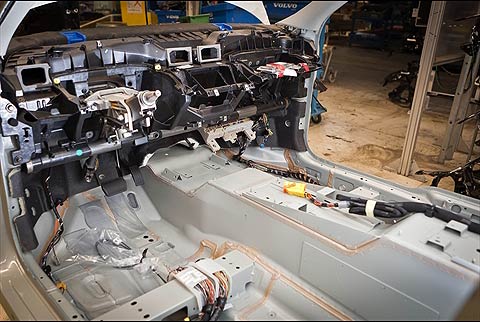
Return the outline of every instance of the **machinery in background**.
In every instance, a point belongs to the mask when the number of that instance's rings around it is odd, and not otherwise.
[[[21,36],[30,34],[36,32],[50,31],[55,30],[78,29],[80,26],[79,3],[78,1],[62,1],[60,2],[54,2],[30,11],[25,18],[16,31],[14,36]],[[56,19],[51,19],[52,15],[56,17]]]
[[[415,89],[415,85],[419,68],[419,61],[411,61],[405,70],[401,70],[393,72],[386,76],[384,80],[383,87],[390,83],[398,83],[398,86],[393,89],[388,95],[390,101],[402,107],[410,108],[412,103]]]
[[[454,182],[454,192],[478,199],[480,199],[480,168],[478,167],[480,164],[480,157],[478,157],[451,171],[427,171],[421,170],[416,172],[415,174],[435,176],[430,186],[437,187],[441,180],[448,177],[452,178]]]
[[[129,26],[157,24],[158,20],[157,16],[154,11],[149,10],[148,6],[146,1],[120,1],[122,18],[122,22]]]
[[[337,75],[338,71],[331,66],[331,61],[333,56],[334,46],[328,45],[328,27],[329,19],[326,24],[322,31],[320,38],[320,46],[319,46],[322,50],[320,56],[320,60],[322,64],[322,68],[317,72],[317,80],[313,89],[318,90],[313,93],[313,99],[311,105],[311,121],[316,124],[321,123],[322,119],[322,114],[327,112],[327,108],[322,105],[317,98],[319,91],[320,93],[327,90],[327,89],[323,83],[326,79],[331,83],[335,82]]]
[[[355,8],[352,14],[352,26],[349,35],[349,46],[356,45],[364,47],[383,49],[391,48],[393,43],[401,42],[404,37],[406,32],[410,32],[413,27],[413,21],[411,16],[412,8],[412,2],[397,2],[393,1],[375,2],[370,2],[360,5],[358,1],[355,1]]]

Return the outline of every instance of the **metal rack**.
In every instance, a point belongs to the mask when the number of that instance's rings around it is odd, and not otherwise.
[[[428,104],[428,94],[431,90],[432,84],[432,67],[446,61],[454,61],[463,58],[463,64],[453,101],[438,161],[442,163],[446,160],[452,159],[456,149],[468,154],[469,148],[463,141],[462,134],[464,124],[459,122],[466,117],[475,88],[475,81],[480,62],[479,51],[475,56],[463,55],[458,46],[452,48],[458,52],[447,50],[438,50],[441,39],[441,30],[446,26],[444,14],[448,12],[451,17],[452,10],[458,8],[457,4],[452,3],[445,1],[433,1],[431,7],[420,64],[416,86],[404,146],[399,164],[398,173],[407,176],[411,174],[413,162],[413,156],[420,126],[422,114]],[[478,2],[472,2],[473,6],[478,6]]]

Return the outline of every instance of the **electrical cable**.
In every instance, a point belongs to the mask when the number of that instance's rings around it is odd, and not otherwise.
[[[220,286],[220,294],[218,299],[217,300],[216,307],[213,312],[211,316],[210,321],[217,321],[221,312],[224,310],[229,292],[229,289],[228,278],[223,271],[221,271],[214,273],[214,275],[219,280]]]
[[[234,160],[239,160],[246,150],[251,142],[251,141],[248,137],[247,139],[246,135],[243,133],[237,135],[237,139],[240,149],[239,147],[239,152],[235,155],[233,157]]]
[[[436,69],[435,77],[435,81],[440,88],[447,91],[451,91],[456,89],[456,86],[454,86],[450,88],[446,86],[443,85],[440,78],[438,69],[436,66],[435,70]]]
[[[373,211],[374,217],[393,218],[402,218],[411,213],[422,213],[428,217],[434,217],[446,222],[453,220],[460,222],[467,225],[469,231],[480,234],[480,223],[475,222],[462,216],[461,215],[431,204],[416,202],[388,202],[376,201]],[[368,200],[356,197],[352,197],[340,194],[337,194],[336,198],[337,200],[350,202],[350,206],[349,213],[360,215],[367,215],[366,210]]]
[[[448,74],[452,76],[459,76],[460,74],[461,73],[456,73],[448,71],[444,66],[440,66],[441,69]]]
[[[293,178],[307,183],[314,184],[319,184],[319,180],[311,175],[290,170],[283,170],[275,168],[262,164],[260,164],[252,160],[248,160],[241,157],[237,161],[245,164],[249,167],[265,172],[284,177]]]
[[[48,175],[45,181],[45,191],[47,194],[49,203],[52,208],[53,212],[58,223],[58,229],[54,235],[42,257],[41,262],[41,267],[50,279],[53,279],[51,272],[51,267],[47,263],[47,259],[49,254],[59,242],[64,231],[63,219],[58,212],[57,209],[58,204],[55,203],[50,189],[49,183],[51,176],[51,169],[50,167]]]

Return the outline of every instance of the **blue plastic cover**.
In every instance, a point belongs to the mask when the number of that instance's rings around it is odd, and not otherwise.
[[[67,43],[69,44],[81,42],[85,41],[87,38],[85,35],[77,31],[66,31],[64,32],[60,32],[61,34],[67,38]]]
[[[225,23],[212,23],[220,29],[220,31],[232,31],[232,26]]]

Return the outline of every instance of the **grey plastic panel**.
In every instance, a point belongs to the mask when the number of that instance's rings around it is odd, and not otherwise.
[[[98,317],[95,321],[106,321],[127,320],[131,321],[140,320],[159,320],[184,308],[191,308],[187,310],[188,314],[194,314],[198,312],[195,296],[179,282],[174,280],[166,284],[153,290],[118,308]]]
[[[376,239],[376,237],[366,233],[347,227],[326,219],[320,218],[311,213],[301,211],[292,209],[266,201],[262,200],[251,194],[246,194],[246,197],[262,205],[280,213],[327,237],[332,239],[348,248],[353,250],[359,248],[360,246]],[[332,211],[327,209],[324,211]]]
[[[439,313],[433,309],[407,295],[380,281],[376,278],[363,272],[349,264],[305,242],[302,249],[302,259],[300,271],[300,276],[317,287],[326,290],[330,295],[339,300],[365,318],[371,320],[391,319],[393,317],[401,317],[407,320],[411,319],[430,320],[438,318]],[[322,272],[330,272],[327,274],[318,272],[320,267]],[[376,263],[381,266],[381,260]]]

